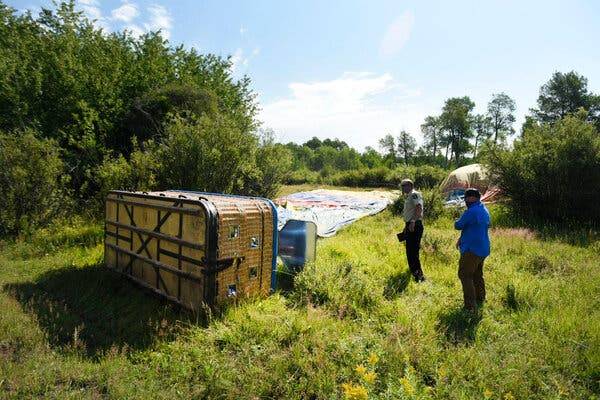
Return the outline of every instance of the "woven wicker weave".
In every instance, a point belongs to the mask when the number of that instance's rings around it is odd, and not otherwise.
[[[276,228],[276,212],[269,200],[258,198],[174,191],[146,193],[113,191],[106,197],[105,260],[106,266],[120,272],[143,286],[188,308],[196,310],[205,304],[212,305],[222,303],[228,299],[268,294],[271,288],[276,246],[274,232]]]

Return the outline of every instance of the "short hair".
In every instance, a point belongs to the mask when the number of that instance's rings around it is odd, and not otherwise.
[[[478,189],[474,188],[467,188],[465,192],[465,197],[469,197],[471,196],[479,198],[477,199],[481,198],[481,195]]]

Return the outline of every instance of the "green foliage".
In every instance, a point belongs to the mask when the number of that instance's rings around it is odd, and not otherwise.
[[[469,139],[473,136],[471,124],[472,117],[471,113],[475,106],[474,102],[467,96],[463,97],[456,97],[447,99],[442,110],[440,117],[440,121],[442,125],[447,132],[447,142],[449,143],[454,160],[456,165],[459,166],[462,158],[470,149]]]
[[[163,134],[163,127],[168,114],[181,114],[188,113],[199,117],[204,115],[213,116],[218,113],[218,105],[217,100],[213,94],[205,89],[189,84],[171,83],[164,86],[153,89],[134,101],[128,114],[125,118],[125,122],[127,135],[119,139],[127,139],[133,136],[143,142],[149,139],[159,139]],[[114,144],[126,147],[129,143]]]
[[[30,130],[15,131],[10,134],[0,133],[0,185],[2,192],[0,199],[0,235],[15,234],[21,231],[43,226],[60,213],[68,210],[70,205],[64,193],[64,166],[59,156],[60,150],[54,141],[47,139],[39,139],[34,131]]]
[[[245,191],[249,194],[261,196],[269,198],[274,198],[277,194],[283,181],[287,179],[292,165],[292,153],[286,146],[274,142],[273,132],[263,132],[260,144],[256,152],[256,167],[253,179],[248,179],[247,188]]]
[[[246,177],[251,175],[255,166],[257,139],[253,134],[244,133],[230,120],[222,116],[215,118],[203,117],[190,119],[178,116],[168,122],[165,126],[165,139],[156,145],[156,158],[159,162],[158,180],[160,188],[174,188],[212,192],[237,193],[242,193],[249,190],[246,184]]]
[[[293,157],[292,170],[307,169],[314,171],[320,171],[324,169],[335,170],[343,170],[341,171],[356,169],[362,167],[361,156],[356,150],[351,148],[344,141],[326,139],[323,141],[315,137],[301,146],[294,143],[289,143],[285,146],[291,151]]]
[[[431,116],[427,116],[424,122],[421,126],[421,130],[423,134],[425,141],[424,147],[426,151],[431,153],[434,158],[438,155],[438,151],[442,150],[441,149],[441,145],[443,140],[442,133],[443,135],[442,128],[443,128],[439,117]]]
[[[422,262],[429,281],[419,285],[410,280],[404,251],[394,235],[404,223],[386,211],[376,216],[363,219],[339,232],[335,237],[319,241],[317,262],[300,272],[289,294],[245,301],[213,316],[192,315],[159,299],[97,264],[102,262],[101,226],[75,221],[36,234],[34,241],[7,243],[0,245],[0,380],[5,398],[166,398],[236,398],[335,399],[351,393],[365,393],[372,399],[420,398],[425,399],[501,398],[506,399],[593,398],[598,392],[600,314],[594,299],[598,297],[599,259],[598,246],[580,247],[518,234],[512,230],[491,230],[493,251],[484,268],[488,298],[480,315],[474,316],[461,312],[462,294],[456,274],[458,255],[453,246],[457,236],[450,219],[442,217],[427,224],[423,241]],[[567,275],[556,270],[559,263],[571,266]],[[368,378],[363,369],[375,373]]]
[[[514,133],[513,123],[515,122],[515,118],[514,114],[516,107],[514,100],[504,93],[492,94],[492,100],[488,103],[487,116],[489,118],[491,131],[494,143],[503,142],[507,139],[506,138]]]
[[[398,187],[402,179],[409,177],[414,180],[416,188],[431,188],[437,186],[447,175],[447,171],[435,166],[426,165],[420,166],[408,165],[404,165],[391,169],[382,166],[374,168],[365,168],[343,172],[335,172],[321,180],[324,183],[340,186],[359,187]]]
[[[356,318],[362,313],[371,311],[381,300],[381,293],[372,283],[361,266],[350,263],[343,263],[341,266],[336,259],[336,268],[318,268],[314,265],[307,266],[304,273],[300,274],[295,280],[295,290],[293,295],[298,303],[318,305],[327,307],[330,311],[342,317]]]
[[[589,92],[587,86],[588,82],[586,78],[573,70],[567,73],[555,72],[550,80],[541,87],[539,96],[537,101],[538,105],[538,109],[532,109],[531,111],[538,121],[545,123],[554,122],[570,114],[576,113],[581,107],[588,112],[587,117],[589,121],[596,124],[596,128],[600,130],[600,96]]]
[[[153,142],[146,143],[145,150],[140,149],[135,141],[133,145],[134,150],[130,155],[128,161],[122,154],[115,157],[107,157],[99,167],[97,172],[100,188],[97,197],[97,203],[103,210],[105,197],[110,190],[135,190],[148,191],[158,188],[157,175],[159,168],[159,163],[154,153],[151,151],[155,146]]]
[[[244,134],[252,133],[257,127],[255,97],[248,78],[236,80],[231,77],[231,60],[209,54],[202,55],[181,46],[173,47],[157,33],[150,33],[137,38],[125,33],[108,33],[96,28],[82,13],[75,12],[74,1],[56,3],[53,9],[45,9],[36,17],[28,13],[19,13],[0,2],[0,93],[0,128],[8,131],[18,128],[37,127],[41,137],[55,139],[64,151],[60,153],[70,177],[70,186],[82,207],[86,207],[89,199],[96,198],[105,178],[98,175],[98,169],[107,157],[118,158],[121,153],[128,160],[134,134],[142,142],[159,134],[166,114],[185,111],[198,117],[217,112]]]
[[[332,185],[356,187],[379,187],[392,185],[389,179],[390,172],[389,168],[383,167],[377,167],[377,168],[353,170],[354,171],[340,172],[336,173],[327,178],[325,182]]]
[[[557,224],[575,224],[580,223],[597,226],[600,220],[600,193],[597,189],[600,185],[600,136],[592,124],[585,122],[586,112],[573,116],[568,116],[554,123],[535,126],[524,132],[523,138],[515,141],[513,150],[492,149],[487,156],[487,161],[491,170],[495,175],[499,185],[511,198],[511,207],[524,219],[546,221]]]
[[[412,135],[407,132],[403,130],[400,134],[397,141],[399,155],[403,158],[404,164],[408,164],[416,149],[416,141]]]
[[[306,183],[314,184],[319,182],[319,173],[314,171],[303,168],[304,169],[299,169],[291,171],[284,180],[284,183],[294,185]]]

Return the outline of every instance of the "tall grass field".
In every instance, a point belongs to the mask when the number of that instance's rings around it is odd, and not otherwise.
[[[0,398],[116,399],[598,399],[600,395],[600,243],[598,239],[544,234],[533,229],[495,226],[491,231],[492,253],[483,267],[489,296],[479,315],[462,312],[462,296],[457,274],[458,253],[454,247],[457,235],[449,215],[427,223],[422,245],[422,261],[428,281],[416,285],[407,272],[404,249],[394,236],[402,227],[402,221],[387,211],[351,225],[332,238],[319,241],[317,261],[294,276],[281,271],[282,290],[268,298],[249,300],[217,312],[194,315],[157,298],[103,267],[102,229],[100,224],[75,222],[34,234],[32,238],[0,244]]]

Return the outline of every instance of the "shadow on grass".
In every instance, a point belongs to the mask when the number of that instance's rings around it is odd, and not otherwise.
[[[393,299],[399,296],[408,286],[411,280],[412,276],[411,272],[407,270],[406,271],[398,273],[389,277],[386,282],[384,290],[384,297],[389,300]]]
[[[443,332],[446,339],[449,343],[454,345],[463,344],[468,344],[474,341],[478,325],[481,320],[481,312],[472,313],[465,310],[461,307],[440,315],[438,322],[438,329]]]
[[[34,282],[7,284],[2,288],[20,302],[24,309],[31,311],[35,316],[40,326],[46,333],[50,345],[59,348],[80,350],[88,356],[95,357],[108,350],[137,349],[147,348],[157,339],[168,339],[174,336],[183,323],[204,323],[199,317],[150,293],[117,274],[100,265],[81,268],[68,267],[47,272]]]
[[[277,271],[277,290],[281,291],[281,293],[285,295],[289,294],[293,291],[294,287],[294,281],[296,276],[303,270],[304,266],[289,266],[279,265]]]

